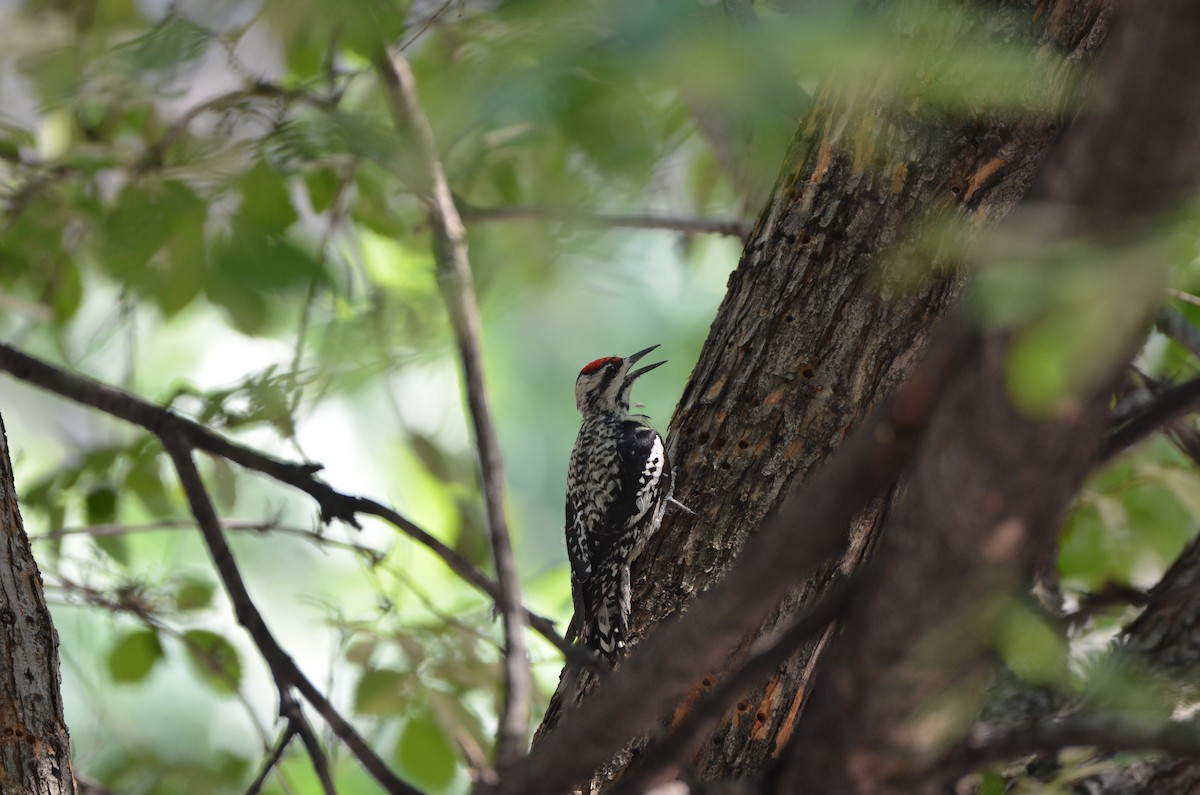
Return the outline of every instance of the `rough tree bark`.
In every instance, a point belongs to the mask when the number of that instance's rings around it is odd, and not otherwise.
[[[0,793],[7,795],[72,795],[76,792],[70,756],[69,735],[64,719],[60,687],[58,641],[44,597],[41,576],[35,563],[18,508],[13,472],[3,422],[0,418]]]
[[[806,479],[901,378],[924,347],[929,327],[951,304],[960,282],[953,276],[913,279],[912,273],[930,274],[929,252],[912,243],[910,235],[924,225],[955,218],[978,227],[995,223],[1022,197],[1079,94],[1079,73],[1103,40],[1111,17],[1103,0],[1026,1],[1005,3],[967,3],[932,34],[906,17],[906,3],[875,8],[899,41],[918,37],[930,52],[976,40],[1020,42],[1045,68],[1059,112],[1014,121],[987,110],[956,116],[925,102],[923,92],[947,76],[932,69],[928,83],[901,97],[883,74],[876,85],[847,88],[833,82],[821,89],[797,134],[769,203],[760,215],[672,421],[668,438],[679,474],[678,498],[700,515],[670,515],[635,569],[634,637],[679,610],[723,573],[750,535],[789,490]],[[791,658],[737,705],[692,759],[698,776],[725,779],[759,771],[787,745],[810,690],[807,686],[832,630]],[[732,667],[755,643],[863,561],[889,500],[881,499],[852,525],[849,553],[797,587],[768,624],[746,638],[729,662]],[[542,730],[555,724],[562,704],[555,698]],[[697,696],[721,675],[695,683]],[[804,527],[797,527],[797,543],[804,543]],[[623,758],[607,775],[618,774]]]

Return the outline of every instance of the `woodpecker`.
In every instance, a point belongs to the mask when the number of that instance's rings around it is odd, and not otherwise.
[[[630,393],[636,379],[666,362],[661,361],[630,371],[631,367],[659,345],[655,345],[623,358],[612,355],[586,364],[577,377],[574,396],[583,421],[569,461],[566,494],[566,544],[571,567],[573,598],[583,644],[614,664],[625,646],[630,612],[630,566],[660,524],[672,492],[672,472],[662,437],[645,423],[645,415],[630,415]]]

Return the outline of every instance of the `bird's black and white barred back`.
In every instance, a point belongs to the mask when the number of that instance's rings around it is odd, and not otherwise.
[[[630,609],[629,566],[659,526],[671,492],[672,474],[662,437],[644,422],[645,417],[630,414],[630,395],[635,379],[665,362],[655,363],[630,372],[630,367],[658,345],[626,357],[608,357],[596,360],[584,367],[576,381],[576,403],[584,419],[568,467],[566,511],[566,544],[572,572],[572,591],[583,643],[613,662],[619,656],[627,638]]]

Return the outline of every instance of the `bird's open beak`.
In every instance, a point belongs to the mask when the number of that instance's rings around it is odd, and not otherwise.
[[[666,363],[666,359],[643,367],[628,374],[625,381],[629,383],[648,372]],[[631,365],[637,362],[647,354],[660,346],[656,344],[630,355],[627,360]]]

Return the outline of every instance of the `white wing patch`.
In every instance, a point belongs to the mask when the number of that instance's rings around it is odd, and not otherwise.
[[[654,506],[660,492],[659,481],[662,477],[665,459],[665,453],[662,439],[658,434],[654,434],[653,442],[638,481],[638,489],[635,499],[637,510],[636,514],[627,521],[626,526],[631,528],[640,523]]]

